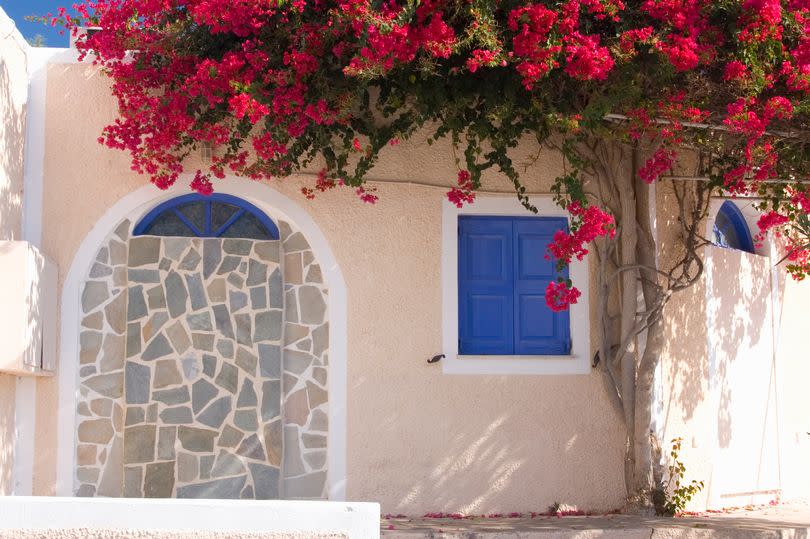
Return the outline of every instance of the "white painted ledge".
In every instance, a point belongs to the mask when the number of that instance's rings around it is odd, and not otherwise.
[[[89,529],[140,530],[182,532],[246,532],[259,533],[284,532],[345,533],[350,539],[380,539],[380,506],[376,503],[362,503],[307,501],[257,501],[251,500],[86,498],[9,496],[0,498],[0,530],[21,529]]]

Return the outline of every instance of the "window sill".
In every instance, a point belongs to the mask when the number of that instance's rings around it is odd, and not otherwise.
[[[576,375],[589,374],[591,369],[589,359],[580,355],[574,354],[570,355],[494,356],[463,355],[455,356],[449,355],[441,361],[443,374],[454,374],[505,375]]]

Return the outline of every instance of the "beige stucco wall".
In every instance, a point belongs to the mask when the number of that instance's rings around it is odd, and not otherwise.
[[[324,194],[309,202],[300,195],[301,180],[290,179],[271,184],[308,211],[328,240],[346,279],[348,303],[348,383],[347,482],[349,499],[380,501],[384,512],[461,511],[471,513],[544,509],[556,501],[599,511],[622,505],[622,425],[608,402],[598,373],[579,376],[443,376],[440,365],[426,365],[426,359],[441,351],[441,205],[445,190],[421,186],[379,184],[377,206],[362,205],[347,189]],[[108,94],[107,81],[88,65],[52,65],[48,71],[43,249],[59,265],[62,281],[81,241],[98,219],[117,200],[143,185],[146,180],[129,172],[127,155],[100,147],[95,141],[103,126],[114,118],[115,106]],[[371,173],[374,178],[449,184],[455,177],[452,153],[447,145],[401,144]],[[36,494],[53,494],[55,481],[56,379],[38,381]],[[534,190],[549,184],[560,164],[555,156],[543,156],[528,172]],[[487,183],[490,189],[509,191],[507,181],[492,176]]]
[[[0,128],[0,240],[20,240],[21,236],[25,126],[28,80],[26,53],[27,45],[14,27],[13,22],[0,10],[0,116],[3,122]],[[12,487],[13,450],[15,441],[14,429],[16,377],[0,373],[0,495],[10,494]]]

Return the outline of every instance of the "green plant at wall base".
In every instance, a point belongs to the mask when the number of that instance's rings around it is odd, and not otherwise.
[[[653,494],[653,499],[656,515],[673,516],[683,511],[690,500],[704,488],[704,481],[693,480],[687,484],[682,483],[686,469],[679,457],[683,438],[674,438],[670,454],[672,461],[668,468],[669,472],[669,479],[660,485]]]

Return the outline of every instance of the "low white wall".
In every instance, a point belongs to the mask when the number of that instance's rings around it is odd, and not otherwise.
[[[376,503],[363,503],[296,501],[208,500],[83,498],[55,497],[10,497],[0,498],[0,530],[25,529],[76,529],[141,530],[175,532],[225,532],[259,534],[287,534],[319,536],[337,533],[344,534],[352,539],[380,539],[380,506]]]

